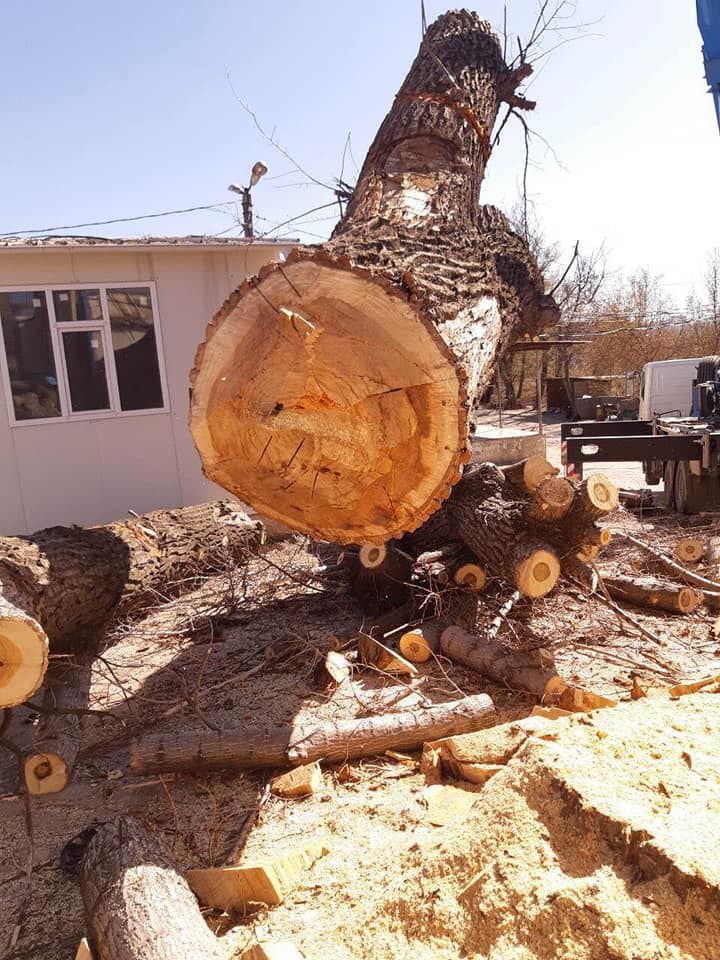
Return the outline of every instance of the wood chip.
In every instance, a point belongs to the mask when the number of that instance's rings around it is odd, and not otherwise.
[[[422,795],[423,800],[427,805],[427,812],[424,819],[429,823],[436,826],[445,826],[453,822],[464,819],[478,799],[477,794],[452,785],[440,784],[435,784],[424,789]]]
[[[302,765],[272,779],[270,785],[271,791],[274,795],[286,798],[297,798],[309,796],[323,789],[324,781],[319,762],[315,762],[310,764]]]

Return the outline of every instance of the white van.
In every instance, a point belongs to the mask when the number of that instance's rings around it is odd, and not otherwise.
[[[696,377],[698,364],[702,358],[685,358],[672,360],[649,362],[643,367],[640,386],[639,420],[650,420],[656,415],[666,414],[670,416],[690,417],[692,405],[692,384]]]

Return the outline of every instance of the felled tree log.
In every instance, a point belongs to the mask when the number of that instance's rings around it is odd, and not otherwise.
[[[441,651],[450,659],[468,666],[497,683],[532,694],[544,704],[555,705],[571,711],[584,711],[615,705],[614,701],[569,685],[558,676],[552,656],[547,650],[512,650],[494,640],[490,641],[452,625],[444,631],[441,637]]]
[[[88,934],[95,960],[218,960],[223,954],[215,937],[205,923],[194,895],[160,843],[136,818],[122,816],[99,827],[90,840],[81,864],[80,885],[84,903]]]
[[[331,763],[381,754],[390,749],[415,749],[426,740],[479,729],[492,723],[495,715],[493,703],[487,695],[480,694],[451,702],[368,718],[282,727],[233,729],[214,734],[173,734],[152,736],[136,742],[131,749],[130,768],[136,775],[163,772],[197,772],[295,766],[319,760]]]
[[[417,528],[444,501],[470,455],[467,446],[467,404],[475,405],[491,378],[498,356],[519,333],[538,329],[558,318],[557,306],[544,290],[537,266],[527,244],[511,231],[500,211],[477,204],[500,102],[518,102],[513,92],[531,68],[512,70],[504,63],[500,44],[487,22],[465,10],[443,14],[427,31],[418,54],[367,155],[346,212],[327,244],[294,250],[285,263],[267,265],[228,299],[208,328],[192,373],[191,428],[207,476],[267,515],[318,538],[344,542],[384,542]]]
[[[603,583],[613,599],[652,609],[658,609],[686,614],[692,612],[703,602],[703,592],[690,587],[661,581],[650,577],[635,578],[623,577],[603,577]]]
[[[46,670],[45,635],[54,649],[79,644],[114,617],[128,616],[157,600],[158,592],[173,591],[173,582],[185,579],[246,555],[251,545],[259,542],[259,525],[231,503],[209,503],[198,506],[150,513],[139,518],[87,529],[76,527],[52,527],[26,537],[0,537],[0,708],[26,700],[41,684]]]

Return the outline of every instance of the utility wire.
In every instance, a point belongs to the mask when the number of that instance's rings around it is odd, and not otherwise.
[[[34,235],[94,226],[102,226],[111,224],[132,222],[147,219],[156,218],[205,210],[212,210],[221,207],[231,205],[234,201],[228,201],[208,205],[204,205],[137,216],[104,220],[70,225],[56,226],[38,229],[25,229],[0,233],[0,237],[12,237],[30,234]]]

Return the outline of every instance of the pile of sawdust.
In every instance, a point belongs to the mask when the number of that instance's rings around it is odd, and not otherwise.
[[[264,934],[293,938],[309,960],[381,960],[480,958],[492,960],[658,960],[663,957],[714,960],[720,955],[720,774],[717,763],[720,696],[699,694],[676,701],[646,700],[560,722],[549,734],[531,738],[485,788],[465,820],[437,829],[410,808],[398,817],[393,843],[374,844],[372,834],[354,838],[356,856],[339,819],[337,841],[291,900],[264,917]],[[352,831],[351,810],[345,826]]]

